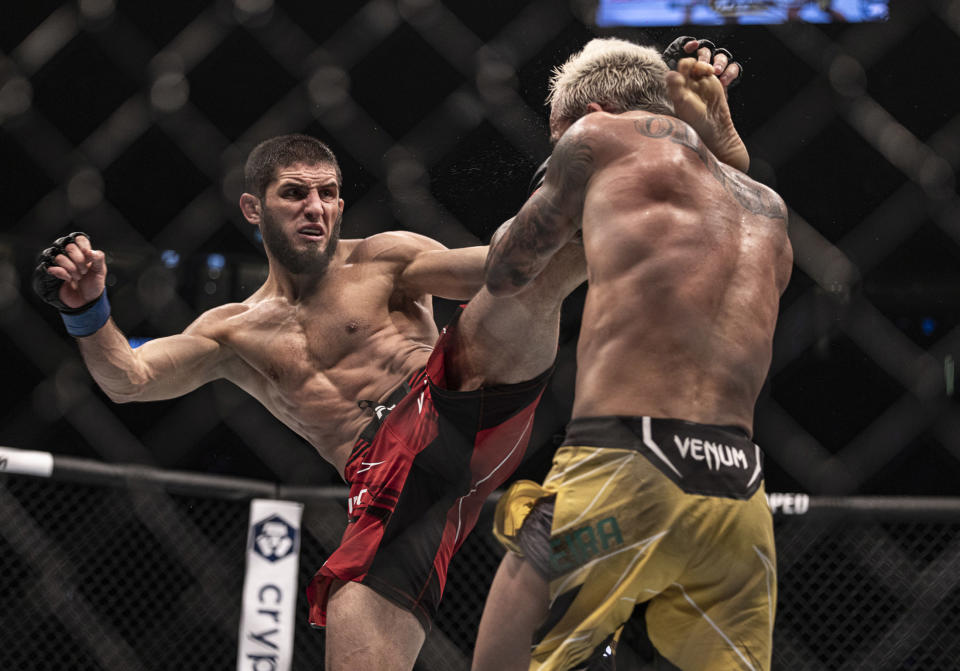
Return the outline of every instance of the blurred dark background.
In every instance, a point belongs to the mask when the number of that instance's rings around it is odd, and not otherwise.
[[[265,260],[254,230],[238,213],[242,163],[251,146],[271,135],[305,131],[331,144],[344,172],[344,238],[393,229],[415,230],[453,247],[482,243],[524,200],[530,174],[549,151],[544,104],[549,70],[596,35],[614,35],[663,47],[680,33],[709,38],[733,51],[747,75],[730,96],[735,119],[752,155],[751,175],[777,189],[788,202],[796,265],[782,304],[771,375],[758,403],[755,440],[766,451],[768,491],[803,491],[816,494],[959,494],[960,412],[956,399],[956,352],[960,351],[960,220],[955,175],[960,156],[960,101],[956,81],[960,40],[960,0],[893,0],[884,23],[656,28],[596,28],[593,3],[552,0],[414,0],[325,3],[290,0],[34,2],[4,4],[0,26],[0,342],[3,353],[0,446],[303,484],[339,484],[339,477],[309,446],[238,389],[226,383],[214,383],[176,401],[117,406],[94,386],[55,311],[33,296],[29,280],[37,253],[58,236],[81,229],[109,254],[109,288],[115,322],[134,340],[179,332],[206,308],[248,296],[265,276]],[[543,476],[570,410],[582,289],[566,305],[558,369],[538,414],[531,451],[516,477]],[[438,321],[450,314],[453,305],[437,301]]]

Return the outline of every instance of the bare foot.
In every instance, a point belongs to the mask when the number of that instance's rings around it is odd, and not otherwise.
[[[667,74],[667,87],[678,118],[690,124],[717,158],[726,164],[745,172],[749,166],[749,156],[746,148],[735,128],[731,117],[724,87],[716,76],[712,65],[689,57],[678,61],[677,70]]]

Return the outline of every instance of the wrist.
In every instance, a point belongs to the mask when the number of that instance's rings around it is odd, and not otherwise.
[[[69,313],[61,311],[61,316],[69,334],[75,337],[82,337],[91,335],[100,329],[106,323],[110,316],[110,307],[105,288],[99,298],[89,304],[79,311]]]

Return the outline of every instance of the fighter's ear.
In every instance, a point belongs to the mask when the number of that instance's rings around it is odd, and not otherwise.
[[[259,198],[249,193],[242,193],[239,204],[240,208],[246,220],[253,225],[259,225],[261,222],[261,203]]]

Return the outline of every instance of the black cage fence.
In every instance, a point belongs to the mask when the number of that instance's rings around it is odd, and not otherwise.
[[[614,35],[663,46],[679,34],[697,34],[732,49],[748,73],[729,100],[752,157],[751,176],[777,189],[788,202],[796,268],[781,304],[770,375],[756,408],[756,441],[765,451],[768,490],[809,492],[809,511],[776,514],[780,592],[774,658],[776,669],[950,669],[959,657],[956,502],[862,497],[960,495],[960,420],[955,383],[960,335],[960,204],[955,185],[960,156],[960,103],[949,78],[960,52],[960,0],[891,0],[889,21],[871,24],[598,28],[590,0],[370,0],[321,5],[303,0],[79,0],[6,3],[0,11],[0,346],[3,350],[0,443],[113,463],[265,479],[283,486],[204,475],[170,479],[156,471],[85,465],[76,481],[0,475],[0,669],[234,669],[249,497],[283,497],[305,501],[300,588],[338,541],[344,520],[342,501],[322,486],[339,482],[339,475],[253,400],[226,383],[212,383],[181,399],[148,404],[113,405],[96,389],[56,314],[32,295],[29,278],[38,251],[69,230],[87,230],[111,255],[110,297],[115,321],[134,339],[176,334],[210,306],[247,297],[264,278],[265,264],[255,232],[237,213],[242,161],[255,142],[279,133],[307,132],[331,143],[343,167],[347,238],[398,228],[422,233],[453,247],[482,243],[523,202],[530,173],[549,151],[543,102],[550,70],[594,35]],[[500,553],[483,518],[451,568],[442,615],[417,664],[422,669],[466,669],[482,601]],[[530,455],[516,477],[541,478],[571,407],[582,289],[565,306],[558,366],[537,416]],[[308,629],[303,599],[298,603],[294,669],[322,668],[322,634]],[[438,302],[438,320],[452,308]]]
[[[177,333],[210,306],[247,298],[266,275],[261,245],[238,211],[243,158],[256,142],[282,132],[307,132],[332,144],[344,175],[344,237],[360,237],[395,228],[423,233],[451,247],[483,243],[523,202],[531,172],[549,151],[544,102],[550,70],[595,35],[614,35],[663,46],[679,34],[698,34],[731,48],[747,74],[730,95],[734,117],[752,155],[751,175],[779,190],[790,207],[790,233],[796,264],[781,306],[770,377],[757,406],[756,439],[766,452],[769,489],[827,495],[957,494],[960,460],[956,374],[960,336],[960,233],[955,173],[960,160],[960,100],[935,72],[950,71],[960,50],[959,0],[892,0],[888,22],[858,23],[599,28],[593,21],[595,2],[546,0],[375,0],[322,7],[301,0],[136,2],[129,0],[50,1],[5,4],[0,29],[0,176],[5,203],[0,215],[0,348],[5,352],[0,441],[11,445],[118,462],[267,478],[290,484],[333,484],[339,476],[254,401],[223,385],[210,385],[183,399],[122,406],[111,404],[96,390],[55,312],[32,295],[29,278],[39,251],[70,230],[86,230],[110,255],[109,291],[115,322],[134,340]],[[570,414],[582,290],[568,302],[561,334],[561,360],[542,405],[532,442],[537,449],[520,474],[536,480],[547,471],[555,437]],[[917,59],[936,45],[936,66]],[[439,305],[440,322],[451,306]]]
[[[323,669],[323,634],[307,625],[305,586],[336,543],[346,523],[342,488],[285,488],[262,482],[126,467],[106,467],[81,460],[60,461],[52,479],[10,474],[0,478],[0,590],[4,605],[0,617],[0,668],[33,671],[60,669],[100,671],[212,670],[236,668],[249,501],[254,496],[304,501],[302,537],[292,669]],[[779,587],[773,667],[778,671],[954,670],[960,650],[960,499],[809,498],[799,494],[797,506],[778,506],[775,518]],[[468,669],[483,603],[503,551],[491,535],[492,505],[488,505],[476,528],[452,563],[441,609],[416,666],[422,671]],[[619,669],[643,669],[628,632],[621,645]]]

